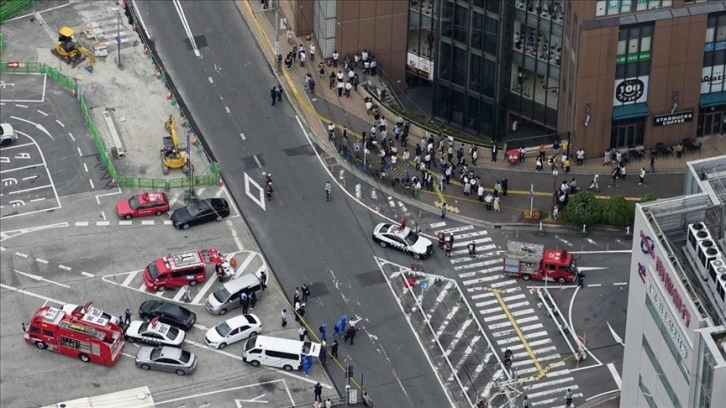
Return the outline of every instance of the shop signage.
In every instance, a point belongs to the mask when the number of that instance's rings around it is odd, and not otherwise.
[[[635,62],[648,61],[651,59],[651,51],[643,51],[643,52],[624,55],[618,55],[616,58],[616,64],[635,63]]]
[[[672,278],[661,258],[655,254],[655,243],[653,239],[646,235],[641,229],[640,233],[641,245],[641,252],[649,256],[656,261],[655,269],[657,276],[662,283],[668,296],[687,329],[690,325],[691,316],[683,297]]]
[[[668,311],[663,299],[660,295],[658,290],[652,282],[648,281],[647,284],[647,291],[665,327],[679,352],[679,353],[685,360],[687,357],[688,347],[671,315]]]
[[[704,51],[707,52],[718,51],[726,49],[726,41],[719,41],[717,42],[712,42],[706,43],[704,47]]]
[[[430,60],[410,52],[407,52],[407,71],[427,80],[433,80],[433,62]]]
[[[689,122],[693,121],[693,109],[688,111],[684,111],[654,116],[654,126],[667,126]]]
[[[726,90],[726,86],[724,86],[724,80],[726,76],[724,73],[724,64],[711,67],[703,67],[702,70],[700,94],[706,94],[716,92],[720,92]]]
[[[628,103],[641,103],[647,101],[647,94],[648,76],[644,76],[642,77],[616,80],[615,83],[613,107]]]

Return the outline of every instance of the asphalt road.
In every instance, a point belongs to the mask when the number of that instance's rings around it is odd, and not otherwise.
[[[363,318],[362,330],[354,347],[341,345],[340,358],[350,357],[355,379],[363,384],[375,401],[385,406],[409,407],[452,405],[412,334],[404,325],[372,256],[379,252],[384,256],[402,256],[371,247],[370,235],[377,218],[343,197],[340,190],[333,190],[333,202],[325,203],[323,189],[324,181],[330,178],[311,147],[290,106],[284,100],[281,106],[270,107],[269,90],[276,82],[233,2],[215,2],[212,8],[208,2],[183,2],[184,12],[202,57],[198,59],[185,41],[186,36],[172,3],[141,3],[137,6],[163,60],[195,118],[222,169],[227,185],[237,200],[245,217],[283,287],[291,294],[294,287],[306,281],[313,293],[306,315],[313,330],[324,320],[331,328],[342,313]],[[263,170],[274,175],[275,198],[261,207],[256,183],[263,184]],[[345,382],[339,369],[331,369],[331,375],[341,390]]]

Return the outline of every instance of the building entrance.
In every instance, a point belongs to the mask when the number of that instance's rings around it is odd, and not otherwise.
[[[710,112],[704,114],[703,128],[703,135],[720,135],[722,131],[723,121],[723,112]]]
[[[629,120],[613,122],[611,133],[610,147],[619,149],[622,148],[627,148],[637,146],[643,144],[644,122],[645,121],[637,119],[635,120]]]

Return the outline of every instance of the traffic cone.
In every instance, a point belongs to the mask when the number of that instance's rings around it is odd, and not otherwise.
[[[224,183],[222,178],[220,176],[218,183],[219,187],[224,187]]]

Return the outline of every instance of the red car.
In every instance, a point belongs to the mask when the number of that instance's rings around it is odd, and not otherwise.
[[[117,214],[127,220],[133,217],[145,216],[153,214],[159,216],[163,213],[169,211],[170,207],[168,198],[166,194],[162,192],[147,192],[119,201],[116,206]]]

